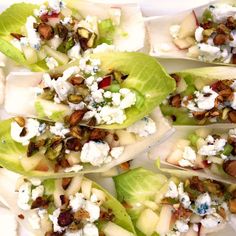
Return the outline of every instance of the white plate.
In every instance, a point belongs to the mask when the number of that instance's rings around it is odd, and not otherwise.
[[[150,16],[172,14],[184,10],[208,3],[210,0],[172,0],[140,0],[141,5],[145,16]],[[197,67],[201,67],[206,64],[192,61],[182,61],[178,60],[160,59],[159,62],[170,72],[178,71],[183,69]],[[146,154],[141,154],[139,158],[135,159],[132,163],[132,167],[142,166],[154,170],[156,169],[153,161],[150,160],[148,153],[144,153]],[[115,192],[113,182],[111,178],[103,178],[99,175],[93,174],[89,176],[110,191],[113,195]],[[4,69],[6,74],[10,71],[25,71],[25,69],[21,67],[16,67],[13,62],[9,60],[4,58],[7,67]],[[3,0],[0,0],[0,12],[10,5],[16,2],[22,2],[21,0],[11,0],[7,1]],[[226,236],[235,236],[235,231],[234,233],[230,227],[222,232],[219,232],[213,235],[216,236],[222,236],[223,234]],[[0,235],[15,236],[14,234],[9,234],[7,230],[9,226],[7,225],[0,224]],[[28,236],[31,235],[20,228],[17,235],[22,236]],[[28,2],[32,3],[35,2],[38,4],[45,1],[39,0],[25,0],[24,2]],[[6,213],[6,209],[0,207],[0,215]],[[0,117],[1,119],[5,118],[5,114],[0,111]],[[157,151],[152,152],[152,155],[158,154],[161,150],[157,148]],[[169,147],[166,144],[161,147],[165,149]],[[109,2],[115,2],[115,0],[102,0]],[[2,56],[0,54],[0,67],[1,65],[1,60]]]

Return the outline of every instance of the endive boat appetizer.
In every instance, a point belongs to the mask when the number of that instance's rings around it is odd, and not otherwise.
[[[151,54],[160,57],[178,58],[199,60],[205,62],[227,64],[236,64],[236,54],[235,50],[236,44],[236,20],[235,15],[236,11],[235,2],[223,1],[219,3],[214,3],[197,8],[191,11],[186,11],[173,16],[158,17],[153,19],[147,20],[147,23],[151,40],[152,49]]]
[[[136,234],[130,218],[121,204],[105,190],[94,182],[82,176],[78,176],[73,178],[69,178],[54,180],[27,179],[23,177],[18,178],[7,173],[6,170],[1,170],[1,174],[0,187],[5,190],[1,194],[7,202],[11,210],[17,218],[19,223],[35,236],[70,236],[74,235],[89,236],[97,236],[101,235],[110,236],[135,236]]]
[[[75,1],[48,0],[45,4],[38,5],[23,3],[18,3],[5,10],[0,16],[1,25],[0,28],[0,51],[21,65],[26,66],[35,71],[43,71],[55,68],[57,66],[66,64],[71,61],[79,58],[85,53],[114,50],[131,51],[136,51],[144,47],[145,30],[141,12],[137,4],[133,3],[111,4],[100,2],[93,3],[85,0]],[[139,39],[135,38],[138,31]]]
[[[179,173],[181,177],[173,177],[168,178],[164,175],[159,173],[158,174],[141,168],[137,168],[117,176],[114,179],[118,198],[126,208],[132,219],[137,231],[137,235],[142,236],[152,236],[156,235],[165,236],[203,236],[220,231],[221,235],[225,233],[224,229],[230,231],[230,227],[226,223],[235,221],[236,207],[236,194],[235,185],[229,185],[208,179],[192,176],[183,171]]]
[[[210,67],[191,69],[173,74],[173,78],[175,78],[177,87],[175,92],[161,105],[161,109],[164,115],[170,117],[175,125],[201,125],[219,122],[224,123],[236,123],[236,74],[235,76],[236,69],[233,67],[225,67]]]
[[[5,168],[18,173],[28,176],[38,176],[44,178],[50,178],[70,176],[74,176],[80,173],[103,172],[117,165],[130,160],[164,138],[171,134],[173,130],[167,121],[161,116],[160,112],[157,108],[150,117],[146,117],[130,126],[126,129],[113,130],[92,128],[86,126],[72,125],[65,124],[58,122],[55,123],[31,118],[16,117],[12,119],[6,120],[0,122],[0,135],[1,139],[0,146],[0,165]]]
[[[10,74],[6,83],[6,89],[5,108],[7,112],[11,114],[20,115],[62,122],[65,120],[72,126],[81,123],[91,126],[98,126],[103,128],[114,129],[125,128],[149,114],[157,106],[175,89],[175,82],[158,63],[155,59],[145,54],[132,52],[128,53],[111,52],[107,53],[94,54],[88,57],[84,57],[64,67],[58,69],[49,74],[48,73]]]

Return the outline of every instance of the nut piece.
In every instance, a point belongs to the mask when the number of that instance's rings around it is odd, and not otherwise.
[[[68,101],[74,104],[78,104],[83,100],[82,96],[74,94],[70,94],[68,97]]]
[[[236,64],[236,54],[233,54],[232,57],[232,63],[235,64]]]
[[[14,119],[17,124],[21,127],[24,127],[26,122],[25,123],[25,119],[22,117],[15,117]]]
[[[72,213],[70,213],[70,210],[66,210],[68,211],[62,212],[60,213],[58,218],[58,222],[59,226],[64,227],[70,225],[73,221],[74,218]]]
[[[236,111],[231,111],[228,113],[228,117],[230,121],[230,122],[235,123],[236,123]]]
[[[236,160],[228,160],[223,163],[223,168],[225,172],[231,176],[236,177]]]
[[[56,29],[60,38],[63,38],[61,39],[65,40],[68,34],[68,29],[62,24],[60,23],[56,25]]]
[[[226,42],[228,38],[227,35],[223,34],[217,34],[214,38],[213,40],[214,44],[218,46],[221,45],[225,44],[225,42]]]
[[[89,138],[92,140],[101,140],[105,138],[107,134],[107,132],[105,130],[101,129],[93,129],[91,133]]]
[[[70,115],[69,122],[70,125],[73,126],[77,125],[82,119],[86,111],[84,110],[79,110],[75,111]]]
[[[80,220],[85,220],[89,218],[90,217],[89,212],[85,211],[87,210],[81,209],[79,210],[78,211],[74,213],[74,219],[78,222],[82,221]]]
[[[54,31],[53,27],[45,23],[40,23],[37,28],[38,31],[42,39],[47,40],[49,40],[53,38],[54,36]]]
[[[74,85],[79,85],[83,83],[84,79],[82,76],[75,76],[71,77],[68,81],[69,82],[73,85],[76,86]]]
[[[67,189],[70,184],[72,180],[72,178],[68,177],[67,178],[63,178],[62,181],[62,187],[65,191]]]
[[[72,138],[68,139],[66,143],[66,147],[68,150],[75,151],[80,151],[82,148],[82,144],[81,144],[79,139],[77,138]]]
[[[233,199],[229,200],[229,209],[231,213],[236,213],[236,199]]]
[[[180,94],[176,94],[178,95],[175,95],[169,98],[169,104],[174,107],[180,107],[181,105],[181,99]]]

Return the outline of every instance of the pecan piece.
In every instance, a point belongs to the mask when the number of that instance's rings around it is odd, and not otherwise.
[[[62,181],[62,187],[65,191],[67,189],[70,184],[72,180],[73,179],[69,177],[67,178],[63,178]]]
[[[128,160],[127,162],[125,162],[119,165],[119,166],[122,170],[126,170],[125,171],[130,169],[130,164]]]
[[[92,140],[101,140],[105,138],[107,134],[107,131],[106,131],[102,129],[95,129],[97,128],[93,129],[91,133],[90,132],[90,137],[88,137]]]
[[[195,176],[191,178],[190,183],[190,187],[191,189],[195,189],[200,192],[202,193],[205,192],[205,188],[203,182],[196,176]]]
[[[236,64],[236,54],[232,54],[232,64]]]
[[[217,34],[213,39],[214,44],[217,46],[225,44],[228,38],[228,36],[224,34]]]
[[[40,23],[37,28],[38,33],[39,33],[41,38],[45,40],[49,40],[53,38],[54,36],[54,31],[53,27],[45,23]]]
[[[193,112],[194,119],[195,117],[197,120],[201,120],[205,118],[206,112],[204,111],[201,111],[197,112]]]
[[[68,81],[69,82],[73,85],[76,86],[74,85],[79,85],[83,83],[84,82],[84,78],[81,76],[75,76],[71,77]]]
[[[67,211],[62,212],[59,214],[58,221],[59,226],[64,227],[70,225],[72,223],[74,219],[73,214],[69,211],[71,210],[67,210]]]
[[[181,204],[178,209],[174,211],[176,212],[173,213],[174,218],[177,219],[186,219],[190,218],[193,213],[191,210],[187,209],[185,209]]]
[[[75,138],[69,138],[66,142],[66,147],[68,150],[75,151],[80,151],[82,148],[82,144],[81,144],[79,139],[74,137]]]
[[[169,98],[169,104],[174,107],[178,107],[178,109],[181,105],[181,99],[180,94],[176,94],[178,95],[175,95]]]
[[[49,203],[48,200],[47,200],[42,197],[37,197],[35,201],[33,201],[31,205],[31,209],[40,208],[48,208]]]
[[[69,118],[69,122],[70,126],[74,126],[78,124],[82,119],[86,111],[84,110],[78,110],[76,111],[75,111],[71,114]]]
[[[81,209],[77,211],[74,213],[74,219],[78,222],[82,221],[80,220],[85,220],[89,218],[90,217],[89,212],[85,211],[87,210]]]
[[[229,209],[231,213],[235,214],[236,212],[236,199],[232,199],[230,200],[229,201]]]
[[[14,119],[17,124],[21,127],[24,127],[26,123],[24,117],[15,117]]]
[[[230,122],[235,123],[236,123],[236,111],[233,110],[228,112],[228,117],[230,121]]]
[[[112,221],[114,219],[115,215],[113,213],[111,209],[108,209],[108,211],[105,211],[101,210],[99,219],[106,221]]]
[[[223,163],[223,168],[225,172],[231,176],[236,177],[236,160],[228,160]]]

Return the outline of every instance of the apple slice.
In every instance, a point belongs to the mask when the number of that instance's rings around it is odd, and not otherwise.
[[[181,50],[187,49],[193,46],[194,44],[195,46],[195,41],[193,37],[187,37],[185,38],[177,38],[173,40],[174,44]]]
[[[195,31],[199,24],[198,25],[198,21],[196,15],[194,11],[193,11],[185,17],[180,26],[180,31],[179,29],[178,37],[181,39],[191,36],[194,36]]]

